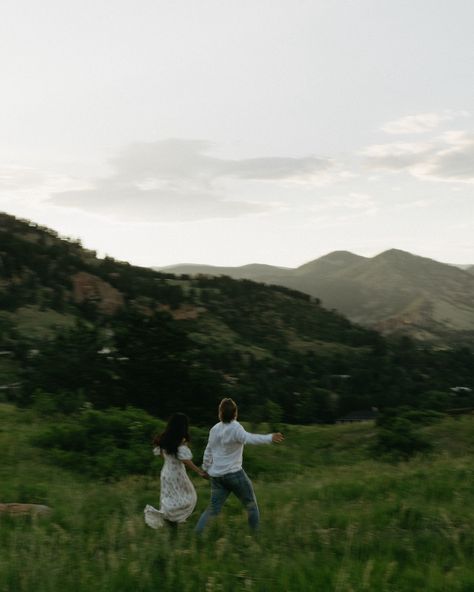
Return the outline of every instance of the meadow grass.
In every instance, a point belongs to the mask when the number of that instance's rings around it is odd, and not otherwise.
[[[97,482],[48,464],[47,454],[28,443],[45,421],[7,405],[0,405],[1,422],[0,445],[4,460],[0,467],[0,502],[16,501],[48,504],[54,511],[50,518],[4,517],[0,518],[0,592],[28,592],[225,591],[400,591],[474,591],[474,495],[473,418],[449,419],[425,429],[435,445],[435,453],[401,464],[389,464],[370,459],[367,450],[374,433],[373,425],[318,427],[287,426],[287,441],[281,446],[246,448],[247,472],[253,477],[263,521],[257,537],[249,535],[244,514],[236,501],[230,499],[222,514],[199,539],[192,532],[197,519],[208,500],[208,482],[195,480],[199,501],[194,515],[174,533],[167,529],[153,531],[143,524],[143,507],[148,503],[159,505],[159,461],[156,476],[129,477],[113,483]]]

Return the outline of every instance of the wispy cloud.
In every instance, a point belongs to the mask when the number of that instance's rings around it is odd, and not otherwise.
[[[263,212],[273,208],[272,204],[260,203],[256,200],[243,201],[226,197],[225,180],[273,182],[312,180],[326,176],[334,166],[330,159],[308,156],[300,158],[284,157],[265,157],[245,159],[223,159],[209,155],[212,145],[206,141],[174,139],[147,143],[135,143],[124,149],[110,161],[114,172],[107,177],[94,180],[88,189],[62,191],[52,195],[51,200],[56,205],[77,207],[89,211],[134,219],[149,219],[157,221],[182,221],[239,216]]]
[[[430,112],[405,116],[385,124],[381,128],[384,132],[391,134],[417,134],[426,133],[435,130],[445,121],[451,121],[460,117],[469,117],[470,114],[466,111],[460,111],[446,110],[440,113]]]
[[[442,137],[447,146],[436,152],[429,160],[419,166],[419,171],[424,177],[445,181],[450,181],[474,183],[474,134],[469,134],[465,132],[449,132]]]
[[[434,139],[430,142],[415,142],[380,144],[368,147],[362,152],[367,166],[372,169],[391,171],[406,171],[419,179],[437,181],[463,183],[474,183],[474,134],[462,131],[450,131]]]
[[[396,171],[406,169],[410,169],[433,152],[434,147],[431,143],[411,142],[413,143],[406,142],[404,143],[394,143],[378,144],[370,146],[363,150],[361,154],[365,157],[365,161],[371,168],[381,170],[392,170]]]
[[[9,165],[0,166],[0,203],[6,203],[14,201],[17,203],[20,202],[27,204],[41,203],[48,199],[51,193],[63,191],[83,185],[80,181],[69,176],[49,171],[43,171],[33,167]]]

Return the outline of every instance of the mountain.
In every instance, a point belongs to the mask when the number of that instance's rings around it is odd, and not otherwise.
[[[268,265],[264,274],[259,275],[257,266],[252,277],[254,281],[279,284],[308,294],[321,300],[325,307],[338,310],[354,322],[373,328],[386,334],[401,333],[423,340],[443,344],[454,342],[472,343],[474,339],[474,266],[464,269],[396,249],[391,249],[371,258],[362,257],[346,251],[336,251],[294,269],[274,268]],[[229,270],[233,277],[245,277],[245,266],[237,268],[219,268]],[[194,266],[194,273],[212,273],[209,268]],[[177,271],[172,266],[167,271]]]
[[[296,275],[302,277],[312,275],[316,275],[319,277],[327,277],[337,275],[342,271],[349,267],[356,265],[366,260],[366,258],[347,251],[335,251],[312,261],[311,261],[299,267],[295,271]]]

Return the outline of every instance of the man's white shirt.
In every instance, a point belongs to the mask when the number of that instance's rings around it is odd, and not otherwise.
[[[208,443],[204,453],[202,468],[212,477],[217,477],[240,470],[242,466],[243,448],[245,444],[270,444],[272,441],[272,434],[259,435],[248,433],[236,419],[228,423],[220,422],[213,426],[210,431]]]

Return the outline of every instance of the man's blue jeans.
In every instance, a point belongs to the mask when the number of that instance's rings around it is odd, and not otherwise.
[[[248,524],[252,530],[257,530],[259,522],[259,511],[255,495],[252,484],[250,480],[243,469],[218,477],[211,477],[211,498],[210,503],[206,509],[202,514],[195,529],[196,533],[201,533],[205,527],[209,519],[218,515],[231,492],[238,498],[247,510],[248,518]]]

